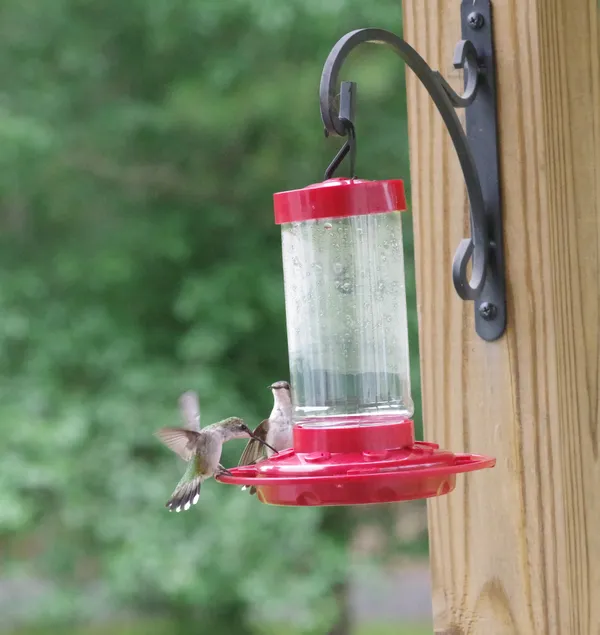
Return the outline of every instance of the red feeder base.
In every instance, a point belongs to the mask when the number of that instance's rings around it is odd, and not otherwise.
[[[456,474],[494,467],[495,458],[470,454],[456,454],[440,449],[437,444],[414,440],[414,424],[409,419],[391,423],[370,423],[374,420],[370,416],[368,425],[359,423],[335,427],[306,427],[299,423],[294,429],[294,448],[283,451],[254,465],[230,469],[234,476],[221,476],[217,479],[224,484],[254,486],[261,502],[274,505],[305,506],[352,505],[397,502],[443,495],[455,490]]]

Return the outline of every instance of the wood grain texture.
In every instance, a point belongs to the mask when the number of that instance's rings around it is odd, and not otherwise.
[[[506,335],[496,343],[485,343],[474,334],[473,304],[460,302],[453,289],[449,272],[455,248],[468,230],[467,202],[458,162],[440,118],[422,86],[407,72],[410,145],[425,437],[453,450],[488,453],[498,457],[495,469],[460,477],[456,492],[429,503],[435,633],[442,635],[600,635],[600,462],[599,458],[600,288],[600,20],[597,0],[494,0],[494,14],[499,97],[502,186],[507,267],[509,326]],[[462,78],[449,70],[453,48],[460,35],[460,0],[403,0],[405,39],[462,91]]]

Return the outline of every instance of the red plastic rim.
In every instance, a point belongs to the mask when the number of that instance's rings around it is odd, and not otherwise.
[[[275,223],[279,224],[329,218],[336,218],[407,210],[403,180],[371,181],[341,178],[335,178],[299,189],[274,194]]]
[[[392,502],[439,496],[450,492],[455,488],[456,474],[494,467],[495,458],[472,454],[455,454],[441,449],[434,443],[414,441],[412,421],[404,420],[394,424],[351,426],[347,428],[304,428],[296,426],[294,437],[294,449],[285,450],[255,465],[231,469],[233,476],[222,476],[217,479],[225,484],[255,486],[259,500],[267,504],[297,506],[353,505]]]
[[[353,453],[386,451],[392,448],[402,448],[411,446],[415,442],[413,421],[408,419],[400,420],[390,420],[390,416],[370,416],[367,424],[358,422],[341,425],[333,417],[329,417],[332,427],[313,427],[304,423],[295,425],[294,430],[294,451],[299,454],[304,454],[323,451],[331,453]],[[340,422],[348,422],[347,418],[340,417]]]

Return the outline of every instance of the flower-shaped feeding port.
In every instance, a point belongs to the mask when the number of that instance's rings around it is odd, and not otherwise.
[[[280,505],[349,505],[392,502],[443,495],[454,490],[457,474],[494,466],[495,459],[471,454],[454,454],[431,443],[415,441],[411,392],[401,213],[406,207],[403,181],[370,181],[336,178],[298,190],[275,194],[275,221],[282,226],[282,237],[287,327],[294,423],[294,446],[254,465],[235,468],[217,479],[225,484],[255,486],[260,501]]]

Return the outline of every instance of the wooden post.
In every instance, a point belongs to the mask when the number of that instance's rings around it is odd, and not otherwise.
[[[429,503],[429,513],[435,632],[441,635],[598,635],[600,631],[600,297],[600,12],[598,0],[493,0],[500,119],[499,123],[509,322],[507,334],[495,343],[484,342],[474,333],[473,304],[459,301],[452,287],[450,267],[455,247],[468,230],[466,197],[459,166],[446,131],[425,90],[407,71],[410,149],[424,410],[426,438],[453,450],[487,453],[497,457],[496,469],[460,477],[456,492]],[[405,38],[433,66],[449,76],[453,49],[460,36],[460,0],[403,0]],[[452,86],[462,92],[462,79],[453,72]]]

